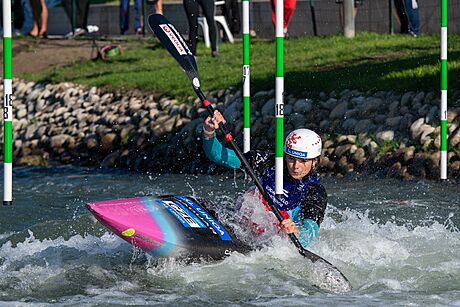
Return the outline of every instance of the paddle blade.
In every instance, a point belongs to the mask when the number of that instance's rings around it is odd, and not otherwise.
[[[195,59],[182,36],[170,21],[162,15],[158,14],[151,14],[148,19],[149,26],[162,44],[177,61],[192,82],[195,87],[199,87],[198,73]]]

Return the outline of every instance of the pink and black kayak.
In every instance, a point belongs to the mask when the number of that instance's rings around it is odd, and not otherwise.
[[[158,198],[150,197],[143,197],[88,203],[87,208],[100,222],[114,233],[133,245],[153,255],[161,257],[183,257],[221,259],[229,255],[234,251],[247,252],[249,248],[236,239],[234,235],[220,224],[213,214],[207,210],[203,201],[199,201],[191,197],[179,196],[163,196]]]

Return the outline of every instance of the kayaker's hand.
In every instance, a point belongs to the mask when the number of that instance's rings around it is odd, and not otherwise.
[[[289,234],[294,233],[297,237],[300,233],[300,232],[298,228],[295,224],[291,219],[284,219],[280,224],[280,226],[281,230],[287,234]]]
[[[215,130],[219,128],[219,124],[221,123],[225,123],[225,120],[220,112],[216,110],[213,117],[207,117],[204,122],[203,127],[203,133],[205,137],[209,138],[213,138],[214,136]]]

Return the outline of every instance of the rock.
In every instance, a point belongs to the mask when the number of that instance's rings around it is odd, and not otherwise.
[[[51,137],[50,142],[51,147],[54,149],[62,148],[66,142],[70,137],[70,136],[64,134],[60,134]]]
[[[438,106],[433,106],[430,110],[426,116],[425,120],[427,124],[432,124],[439,123],[440,121],[439,114],[439,110]]]
[[[342,129],[347,132],[350,132],[355,130],[355,127],[358,122],[357,120],[353,118],[349,118],[344,121],[342,125]]]
[[[359,115],[359,110],[355,109],[349,109],[351,110],[347,110],[344,115],[344,119],[355,118]]]
[[[329,98],[326,102],[322,102],[320,103],[322,107],[328,110],[332,110],[337,104],[337,99],[333,98]]]
[[[117,163],[121,155],[121,152],[117,150],[117,151],[114,152],[109,154],[105,157],[101,163],[101,167],[104,168],[110,168],[117,167]]]
[[[394,137],[394,131],[390,130],[385,130],[387,131],[378,132],[376,135],[377,140],[381,141],[382,142],[386,142],[393,141]]]
[[[423,124],[424,126],[425,120],[425,118],[421,117],[423,118],[420,118],[414,122],[413,123],[410,127],[411,137],[413,140],[417,140],[420,135],[421,135],[422,131],[421,128]]]
[[[342,156],[349,151],[352,146],[351,144],[344,144],[346,145],[341,145],[337,146],[334,152],[337,157],[341,157]]]
[[[264,104],[261,110],[261,114],[264,115],[274,115],[275,113],[275,99],[273,98],[271,98]]]
[[[435,131],[435,128],[429,125],[423,124],[425,125],[422,125],[420,129],[421,129],[420,143],[424,144],[429,138],[428,136]]]
[[[380,108],[383,104],[383,100],[378,98],[370,98],[366,100],[366,101],[361,107],[361,114],[364,116],[368,116],[379,110]]]
[[[295,129],[304,127],[306,123],[306,119],[304,115],[297,113],[295,113],[290,116],[289,117],[289,122],[291,122],[293,124],[294,128]]]
[[[48,160],[42,155],[30,155],[22,157],[17,161],[18,166],[19,165],[30,166],[48,166]]]
[[[352,156],[352,160],[355,161],[357,165],[360,165],[364,163],[366,159],[365,154],[365,152],[363,148],[357,148],[353,155]]]
[[[399,105],[399,101],[394,101],[389,105],[388,110],[389,108],[389,116],[396,116],[398,113]]]
[[[372,130],[374,125],[373,124],[371,120],[367,119],[363,119],[363,120],[358,121],[354,129],[355,132],[359,134],[360,133],[368,133]]]
[[[67,108],[65,107],[58,107],[60,108],[56,109],[55,113],[55,117],[58,117],[62,115],[66,112],[67,112]]]
[[[367,148],[370,154],[373,155],[376,153],[378,148],[379,148],[378,144],[374,141],[370,141],[367,146]]]
[[[458,127],[457,130],[449,136],[448,140],[449,144],[449,148],[453,148],[457,146],[460,142],[460,130]]]
[[[422,104],[424,102],[425,94],[424,92],[421,92],[417,93],[413,99],[413,103],[414,105],[417,104]]]
[[[411,92],[408,92],[404,94],[403,95],[401,98],[401,106],[409,106],[411,104],[413,95],[415,93]]]
[[[26,117],[28,112],[27,111],[26,109],[22,108],[20,109],[19,109],[16,115],[17,118],[20,119],[24,118]]]
[[[390,117],[386,119],[385,124],[389,127],[393,129],[399,128],[401,121],[403,117],[401,116],[398,116],[394,117]]]
[[[294,112],[304,114],[309,113],[312,109],[313,105],[313,101],[310,99],[299,99],[294,103],[293,110]]]
[[[339,119],[343,118],[348,109],[348,103],[347,101],[343,101],[336,106],[334,107],[329,116],[329,118],[330,120]]]

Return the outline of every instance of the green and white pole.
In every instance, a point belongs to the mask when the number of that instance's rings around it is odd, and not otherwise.
[[[243,31],[243,66],[242,70],[243,82],[243,115],[244,139],[243,152],[245,153],[250,150],[250,46],[249,23],[249,0],[243,0],[242,3],[243,17],[242,15]]]
[[[284,104],[283,100],[284,90],[284,34],[283,30],[284,10],[283,0],[276,0],[276,21],[275,25],[276,31],[276,72],[275,101],[276,134],[276,145],[275,152],[276,150],[275,171],[275,194],[279,196],[283,195],[283,157],[284,135]]]
[[[3,205],[12,205],[12,102],[13,98],[12,91],[12,30],[11,7],[11,0],[3,0],[3,28],[4,32],[3,43],[3,95],[4,93],[3,100],[4,138],[4,198]]]
[[[441,160],[440,167],[441,179],[447,179],[447,122],[447,56],[448,38],[447,31],[448,9],[447,0],[442,0],[441,15]]]

